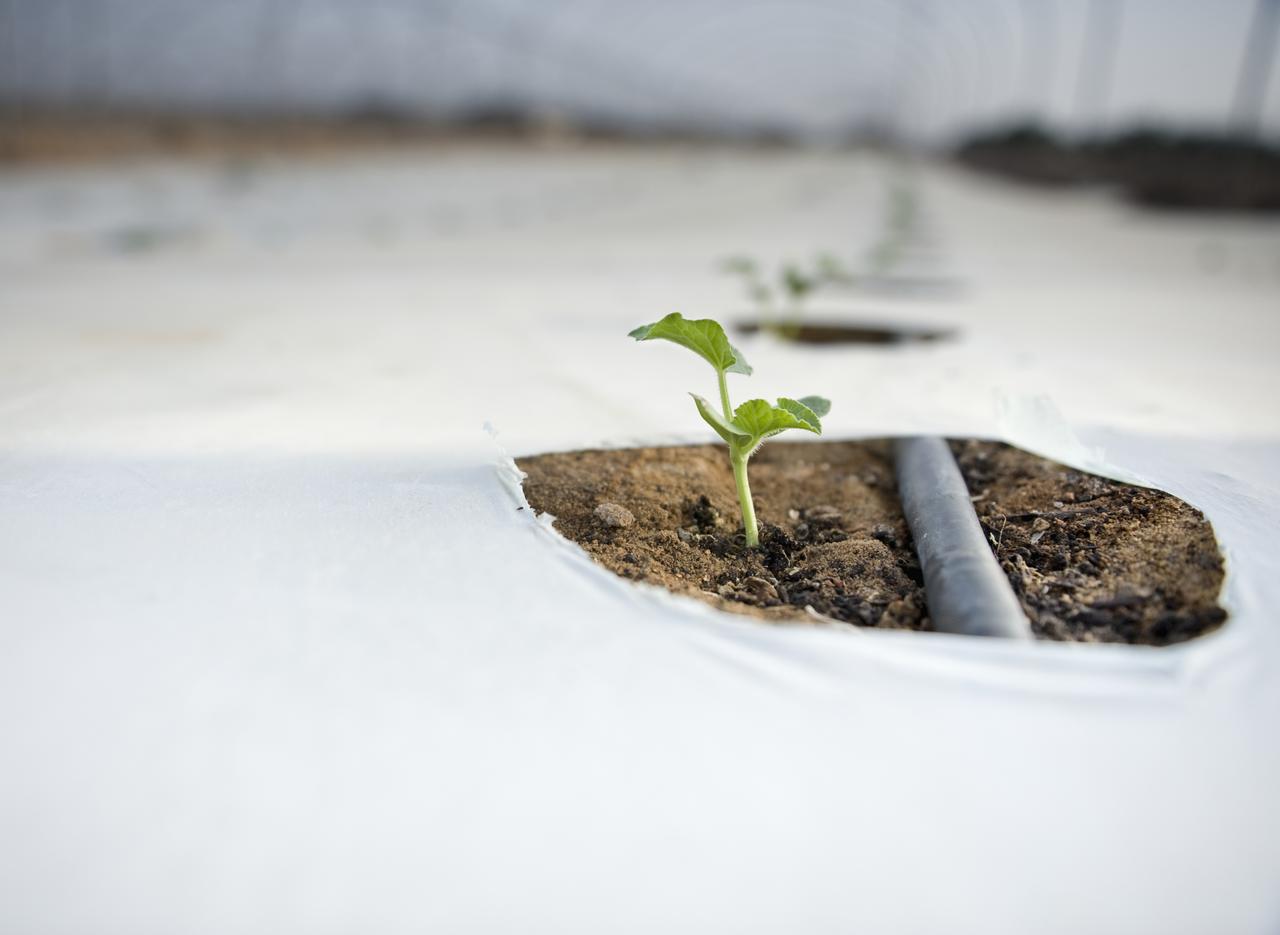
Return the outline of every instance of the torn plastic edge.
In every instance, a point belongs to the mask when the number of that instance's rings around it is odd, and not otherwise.
[[[857,676],[849,665],[886,664],[905,674],[945,678],[998,691],[1079,697],[1156,697],[1179,694],[1191,684],[1230,666],[1236,653],[1223,653],[1221,630],[1185,643],[1161,647],[1108,644],[1081,645],[1039,640],[957,640],[947,633],[868,629],[849,626],[781,625],[723,611],[691,596],[675,594],[660,586],[622,579],[597,564],[583,548],[554,529],[552,514],[537,514],[526,500],[522,484],[525,475],[497,439],[498,431],[484,423],[497,455],[492,465],[499,483],[524,515],[524,520],[568,558],[572,567],[591,584],[632,602],[638,597],[666,613],[655,619],[661,623],[699,624],[695,634],[686,626],[681,635],[714,640],[714,655],[743,663],[742,652],[749,654],[752,669],[774,672],[801,666],[809,679],[817,673],[834,682]],[[705,444],[707,439],[665,435],[661,441],[627,438],[593,443],[598,448],[609,450],[636,446]],[[817,612],[808,614],[813,623],[830,622]]]

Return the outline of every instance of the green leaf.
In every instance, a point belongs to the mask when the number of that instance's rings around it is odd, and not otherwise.
[[[819,255],[815,263],[815,278],[820,282],[842,284],[848,284],[853,282],[853,276],[843,264],[840,259],[829,253],[824,253]]]
[[[733,421],[749,438],[758,439],[775,431],[775,407],[763,399],[752,399],[740,404],[735,411]],[[778,426],[776,430],[780,431],[784,426]]]
[[[670,314],[657,322],[634,329],[628,335],[640,341],[659,339],[668,340],[690,349],[706,360],[718,371],[736,372],[749,375],[752,371],[742,354],[730,344],[721,325],[712,319],[687,320],[679,312]]]
[[[727,273],[746,276],[755,276],[758,271],[758,265],[753,258],[743,255],[734,255],[722,260],[721,269]]]
[[[802,427],[817,434],[821,434],[821,423],[818,414],[804,402],[786,398],[778,398],[778,407],[794,417],[803,424]]]
[[[782,281],[788,293],[795,297],[802,297],[812,291],[815,283],[806,273],[797,266],[789,264],[782,269]]]
[[[810,409],[814,414],[820,417],[824,417],[829,413],[831,405],[830,401],[825,398],[818,396],[807,396],[799,398],[799,402]]]
[[[727,443],[732,445],[748,438],[747,432],[730,422],[726,421],[720,413],[703,397],[691,393],[700,415],[720,436]]]
[[[821,434],[820,420],[810,409],[794,400],[780,398],[776,406],[761,399],[750,400],[740,405],[734,413],[734,424],[745,432],[753,441],[753,445],[766,438],[791,428],[807,430],[816,434]]]

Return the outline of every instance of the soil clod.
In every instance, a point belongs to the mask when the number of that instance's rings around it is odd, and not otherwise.
[[[602,502],[593,511],[594,518],[604,526],[610,528],[623,529],[631,527],[635,521],[634,515],[626,508],[611,502]]]

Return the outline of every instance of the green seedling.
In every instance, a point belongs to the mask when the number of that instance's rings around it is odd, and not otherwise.
[[[749,298],[758,307],[762,328],[781,337],[793,340],[799,332],[803,318],[805,304],[813,293],[828,285],[850,283],[853,279],[832,254],[824,253],[816,258],[811,268],[796,262],[785,263],[778,270],[775,284],[770,284],[762,273],[760,265],[750,257],[739,255],[728,258],[721,265],[722,271],[740,278]]]
[[[870,277],[874,279],[887,276],[894,270],[900,258],[902,251],[902,245],[899,240],[888,235],[874,244],[867,254],[866,265]]]
[[[915,235],[917,224],[918,209],[915,191],[902,182],[898,182],[890,190],[887,197],[884,230],[881,237],[868,253],[866,263],[870,276],[877,277],[889,275],[901,260],[906,248]]]
[[[772,316],[775,300],[774,291],[765,281],[758,263],[751,257],[736,255],[724,260],[721,265],[722,271],[740,279],[749,298],[761,311],[762,319],[766,320]]]
[[[848,286],[855,282],[856,278],[833,253],[823,253],[818,255],[815,261],[815,277],[820,285],[829,285]]]
[[[746,543],[750,548],[759,545],[759,533],[747,475],[747,461],[767,439],[789,429],[798,429],[821,435],[821,418],[829,412],[830,402],[822,397],[779,398],[774,405],[763,399],[748,400],[734,409],[731,405],[727,383],[728,372],[750,375],[752,370],[741,353],[730,344],[721,325],[712,319],[687,320],[679,313],[672,313],[659,321],[635,329],[628,334],[639,341],[662,339],[681,345],[699,355],[716,370],[720,405],[719,411],[703,397],[691,393],[699,414],[727,444],[744,525]]]
[[[786,263],[780,271],[781,284],[788,301],[788,307],[798,313],[807,297],[816,289],[819,283],[817,277],[809,273],[798,264],[794,263]]]

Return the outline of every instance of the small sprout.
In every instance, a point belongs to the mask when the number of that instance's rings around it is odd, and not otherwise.
[[[779,398],[774,405],[763,399],[748,400],[734,409],[730,403],[726,375],[730,372],[750,375],[752,370],[740,352],[730,344],[721,325],[712,319],[686,320],[678,313],[673,313],[657,322],[637,328],[628,335],[640,341],[659,339],[668,340],[692,350],[713,366],[717,374],[720,410],[701,396],[690,394],[700,415],[727,444],[741,508],[747,545],[753,548],[759,544],[759,533],[747,475],[747,461],[765,440],[788,429],[799,429],[821,435],[821,418],[829,412],[830,402],[822,397],[809,396],[798,399]]]
[[[780,289],[786,297],[786,320],[778,330],[778,334],[792,340],[799,334],[803,315],[804,304],[808,296],[818,285],[817,280],[802,269],[798,264],[787,263],[779,270]]]
[[[913,189],[899,180],[891,189],[888,196],[887,217],[887,225],[892,232],[901,235],[909,234],[915,226],[918,210],[916,195]]]
[[[816,279],[808,274],[796,264],[790,263],[783,266],[781,273],[782,283],[788,297],[795,306],[799,305],[818,284]]]
[[[761,310],[762,318],[772,317],[774,301],[774,291],[765,281],[758,263],[750,257],[743,255],[734,255],[723,260],[720,267],[724,273],[740,278],[749,299]]]
[[[902,251],[902,246],[898,239],[888,236],[876,242],[868,252],[866,262],[867,267],[872,277],[878,277],[885,276],[892,272],[896,265]]]
[[[734,255],[720,262],[720,270],[740,278],[748,296],[758,308],[762,328],[784,338],[795,339],[800,330],[805,304],[812,294],[825,287],[836,285],[848,286],[855,282],[855,278],[831,253],[823,253],[816,256],[811,266],[796,262],[786,262],[778,268],[773,282],[766,278],[759,263],[747,255]]]
[[[833,253],[823,253],[818,255],[815,262],[815,277],[820,284],[849,285],[855,281],[855,277]]]
[[[753,258],[743,255],[734,255],[724,259],[721,264],[721,268],[725,273],[742,276],[757,276],[759,272],[758,264]]]
[[[903,182],[898,182],[888,191],[883,233],[880,238],[867,253],[866,264],[872,277],[884,276],[892,272],[902,258],[906,248],[915,235],[917,224],[918,210],[915,192]]]

